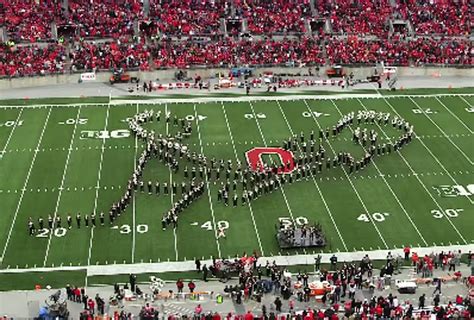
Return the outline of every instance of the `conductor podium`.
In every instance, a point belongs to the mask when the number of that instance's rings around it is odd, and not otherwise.
[[[279,246],[283,249],[296,248],[324,247],[326,244],[326,239],[319,224],[312,226],[307,225],[297,226],[293,223],[286,224],[280,223],[277,227],[277,233],[276,235]]]

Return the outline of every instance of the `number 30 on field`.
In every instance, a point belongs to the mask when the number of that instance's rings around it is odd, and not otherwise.
[[[120,234],[125,234],[123,235],[130,234],[134,228],[127,224],[125,224],[120,226],[114,226],[110,228],[113,229],[118,229]],[[148,232],[148,225],[146,224],[140,224],[136,226],[136,232],[140,233],[141,234]]]
[[[439,219],[443,218],[445,216],[449,218],[454,218],[458,217],[460,213],[464,211],[464,209],[448,209],[444,210],[432,209],[431,212],[434,218]]]

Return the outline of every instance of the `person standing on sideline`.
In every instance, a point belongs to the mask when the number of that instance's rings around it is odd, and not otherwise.
[[[177,292],[180,293],[182,293],[183,292],[184,284],[182,280],[183,279],[178,279],[176,283],[177,288]]]
[[[419,304],[418,308],[420,309],[424,309],[425,305],[425,300],[426,298],[424,293],[423,295],[419,297]]]
[[[203,276],[203,281],[207,282],[208,281],[207,279],[208,273],[208,269],[205,263],[202,268]]]
[[[281,312],[282,311],[281,306],[282,308],[282,302],[279,297],[277,297],[274,302],[275,306],[277,312]]]
[[[201,271],[201,263],[199,259],[196,259],[195,261],[196,271],[199,272]]]
[[[409,261],[410,252],[411,250],[409,246],[406,246],[403,251],[404,251],[404,257],[405,261]]]
[[[188,284],[188,288],[191,294],[192,292],[193,294],[195,287],[196,289],[196,287],[195,283],[191,280],[190,281]]]
[[[442,280],[438,278],[437,280],[436,287],[433,293],[434,296],[436,293],[441,294],[441,286]]]

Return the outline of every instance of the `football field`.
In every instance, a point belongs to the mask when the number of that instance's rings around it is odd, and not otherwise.
[[[423,247],[474,244],[474,135],[474,96],[467,95],[388,96],[306,99],[299,97],[248,101],[237,98],[216,98],[214,102],[203,102],[191,97],[186,102],[162,103],[139,102],[99,104],[77,102],[72,105],[37,105],[0,108],[0,242],[1,268],[27,268],[192,260],[196,258],[229,257],[255,251],[264,256],[321,252],[345,252],[400,248],[407,245]],[[216,200],[219,186],[207,180],[205,193],[179,216],[178,228],[161,229],[162,214],[168,211],[176,196],[143,192],[135,192],[131,204],[112,226],[108,224],[108,212],[112,203],[119,200],[144,146],[130,133],[126,119],[149,109],[189,120],[193,127],[192,135],[184,141],[192,152],[202,153],[208,158],[239,160],[246,165],[246,152],[256,147],[282,147],[283,140],[295,134],[308,137],[311,131],[330,128],[345,114],[362,110],[373,110],[404,118],[414,125],[415,139],[399,151],[375,157],[373,162],[362,170],[352,174],[338,166],[283,187],[246,205],[226,206]],[[276,225],[290,221],[296,224],[320,223],[327,240],[325,248],[280,250],[276,238]],[[176,174],[157,160],[151,160],[145,168],[143,182],[183,182],[183,169]],[[364,151],[353,143],[351,129],[345,129],[340,135],[323,142],[329,158],[345,149],[360,157]],[[85,214],[106,212],[106,225],[94,227],[66,228],[66,215],[75,217],[78,212]],[[62,228],[39,230],[29,237],[27,225],[30,216],[35,223],[40,216],[47,222],[48,215],[62,218]],[[389,125],[370,125],[382,141],[391,142],[401,133]],[[178,129],[162,120],[148,125],[157,133],[172,134]],[[225,229],[226,238],[216,238],[217,228]],[[274,157],[263,157],[264,162],[279,161]]]

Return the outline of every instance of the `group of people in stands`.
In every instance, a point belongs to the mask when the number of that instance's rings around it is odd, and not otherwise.
[[[0,24],[4,29],[9,43],[0,45],[0,76],[12,77],[77,71],[110,70],[116,68],[143,70],[172,67],[182,68],[195,65],[222,66],[252,64],[250,65],[303,64],[322,65],[326,63],[350,63],[371,64],[382,61],[398,65],[451,64],[472,65],[474,61],[474,43],[466,37],[470,31],[469,0],[447,0],[439,3],[428,0],[367,0],[315,1],[312,5],[310,0],[150,0],[147,11],[140,0],[113,1],[109,0],[31,0],[25,1],[13,0],[3,3]],[[222,18],[239,17],[245,19],[247,32],[255,38],[224,37],[223,33]],[[416,38],[407,39],[404,29],[395,29],[403,34],[389,34],[389,21],[396,19],[411,21]],[[332,33],[306,34],[310,19],[327,19],[331,26]],[[64,25],[75,25],[79,30],[70,37],[60,37],[56,43],[52,42],[53,26],[60,27]],[[152,34],[140,32],[140,21],[152,22]],[[171,36],[193,36],[209,35],[207,39],[171,39]],[[153,33],[160,34],[161,41],[147,41]],[[290,35],[286,38],[274,39],[270,36],[278,33]],[[34,44],[42,41],[51,41],[49,44]],[[109,42],[93,41],[106,38]],[[349,36],[341,38],[341,33]]]
[[[474,63],[474,48],[469,40],[452,38],[419,38],[410,42],[379,40],[363,40],[350,38],[345,40],[302,37],[298,40],[234,40],[230,38],[213,42],[197,43],[192,41],[174,42],[158,42],[149,46],[142,41],[128,42],[113,41],[101,43],[79,42],[72,46],[70,52],[66,55],[66,47],[60,44],[50,44],[46,46],[14,46],[0,45],[0,76],[12,77],[64,73],[70,70],[74,72],[110,70],[119,68],[144,71],[153,69],[174,67],[183,68],[200,65],[205,66],[227,67],[235,65],[323,65],[327,62],[331,64],[372,64],[382,61],[389,65],[400,65],[447,64],[470,65]]]
[[[155,21],[157,26],[157,31],[172,35],[218,34],[221,28],[221,19],[233,17],[246,19],[249,33],[260,34],[293,32],[300,33],[306,32],[305,19],[312,18],[329,19],[334,33],[370,34],[385,37],[388,32],[389,20],[396,18],[411,22],[414,32],[421,35],[442,34],[453,36],[467,36],[471,31],[470,20],[469,0],[449,0],[441,1],[419,0],[361,0],[315,1],[312,8],[309,0],[184,0],[149,0],[149,9],[145,10],[142,1],[134,0],[113,1],[109,0],[67,0],[65,9],[63,0],[13,0],[2,3],[4,13],[0,18],[0,25],[5,25],[10,38],[16,41],[30,42],[52,39],[51,24],[81,26],[81,36],[96,38],[123,35],[134,35],[134,21]]]

